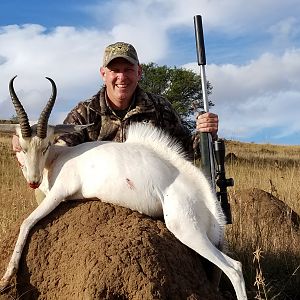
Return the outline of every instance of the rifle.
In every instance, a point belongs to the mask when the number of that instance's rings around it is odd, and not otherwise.
[[[200,139],[201,163],[201,168],[204,174],[209,181],[213,190],[215,191],[218,199],[219,200],[226,219],[227,224],[232,224],[232,219],[230,207],[228,200],[227,186],[234,186],[234,182],[232,178],[227,179],[225,173],[225,142],[221,139],[212,142],[212,137],[210,133],[206,133],[200,132]],[[199,14],[194,17],[194,23],[196,43],[197,55],[198,64],[200,68],[200,72],[202,91],[204,112],[209,112],[209,106],[206,76],[205,70],[206,60],[203,31],[202,22],[202,18]],[[216,185],[220,189],[216,191]]]

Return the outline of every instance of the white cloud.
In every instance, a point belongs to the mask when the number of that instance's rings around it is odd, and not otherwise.
[[[299,28],[300,24],[299,20],[295,17],[288,17],[285,19],[281,20],[275,24],[271,25],[268,31],[273,37],[273,47],[281,47],[281,45],[285,45],[286,48],[291,46],[293,44],[293,40],[299,36],[300,34],[300,30]]]
[[[10,26],[2,27],[0,34],[0,54],[2,58],[2,62],[0,70],[0,102],[10,102],[7,87],[10,79],[15,75],[19,75],[14,83],[16,91],[20,98],[33,114],[32,118],[36,118],[36,115],[49,97],[51,90],[51,85],[44,78],[45,76],[52,77],[55,81],[58,87],[58,98],[71,99],[75,97],[74,101],[78,101],[79,97],[83,97],[83,92],[85,92],[93,86],[95,88],[89,91],[85,96],[96,91],[97,84],[100,87],[100,80],[98,75],[98,71],[100,63],[100,58],[107,39],[101,32],[93,30],[79,30],[72,27],[57,27],[52,31],[48,32],[44,27],[33,24],[21,26]],[[62,106],[58,99],[56,106]],[[14,112],[11,110],[9,116]]]
[[[107,26],[112,26],[119,23],[136,25],[142,28],[149,25],[147,20],[151,20],[152,26],[156,27],[158,23],[162,31],[175,26],[192,26],[192,16],[199,14],[203,16],[208,29],[213,28],[229,32],[235,30],[239,31],[250,30],[261,28],[262,25],[269,26],[286,15],[298,16],[300,11],[298,0],[287,0],[283,2],[280,0],[254,0],[250,1],[232,0],[188,0],[184,1],[180,0],[146,0],[142,1],[138,0],[114,0],[110,1],[98,1],[96,4],[84,7],[84,10],[88,12],[93,16],[95,20],[102,24],[110,24]]]
[[[285,128],[278,132],[278,136],[286,136],[296,132],[300,133],[300,124],[298,120],[298,116],[300,109],[300,49],[296,50],[289,50],[281,56],[274,55],[269,53],[264,54],[256,60],[251,61],[249,64],[241,66],[233,65],[207,65],[207,79],[212,83],[213,87],[212,101],[217,105],[212,109],[217,111],[220,116],[221,124],[221,134],[230,138],[234,137],[239,138],[252,137],[263,129],[270,128],[283,127]],[[185,65],[185,67],[193,70],[199,73],[199,67],[194,63]]]

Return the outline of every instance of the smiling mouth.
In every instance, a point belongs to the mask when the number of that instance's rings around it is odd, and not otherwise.
[[[116,85],[119,89],[123,89],[128,87],[128,85],[126,84],[116,84]]]

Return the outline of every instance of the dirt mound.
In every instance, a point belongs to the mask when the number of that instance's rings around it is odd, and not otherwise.
[[[95,201],[88,202],[71,202],[63,203],[53,212],[37,224],[31,232],[23,253],[19,269],[13,285],[6,293],[1,295],[0,299],[120,299],[207,299],[224,299],[216,293],[207,281],[200,256],[179,242],[166,228],[163,222],[149,218],[131,210]],[[18,223],[0,246],[0,270],[2,275],[15,242],[19,224]]]
[[[287,205],[273,195],[265,191],[253,188],[255,189],[240,190],[236,192],[232,192],[230,198],[234,224],[227,226],[226,236],[229,247],[234,244],[234,252],[243,265],[244,275],[248,283],[247,286],[249,294],[249,299],[254,299],[257,295],[257,282],[260,282],[260,289],[262,289],[262,282],[257,279],[258,271],[262,272],[263,282],[267,288],[267,294],[269,299],[300,299],[299,288],[300,284],[299,269],[300,254],[299,249],[300,241],[299,216]],[[255,261],[253,253],[256,252]],[[252,284],[256,281],[256,285]]]
[[[281,227],[285,224],[290,228],[291,225],[295,230],[299,229],[300,219],[299,215],[295,212],[286,204],[282,201],[273,195],[265,191],[258,189],[255,188],[251,189],[242,190],[235,192],[231,198],[234,202],[232,205],[235,211],[234,212],[235,216],[243,217],[247,216],[250,220],[260,220],[267,223],[273,227],[279,225]]]

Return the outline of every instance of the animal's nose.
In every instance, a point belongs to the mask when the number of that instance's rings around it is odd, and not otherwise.
[[[40,183],[38,182],[29,182],[29,184],[30,188],[35,189],[39,187]]]

